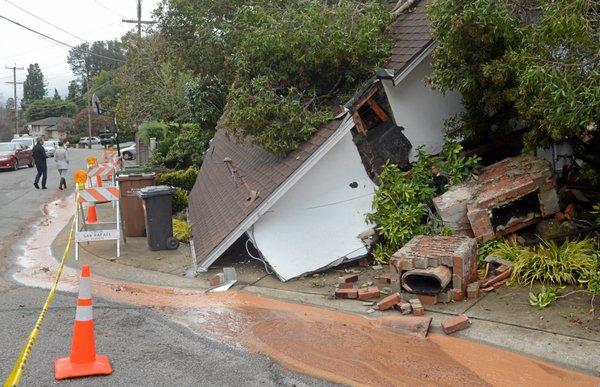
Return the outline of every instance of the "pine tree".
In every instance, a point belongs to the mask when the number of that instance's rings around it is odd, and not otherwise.
[[[53,99],[56,100],[61,100],[61,97],[56,88],[54,88],[54,94]]]
[[[23,98],[21,102],[21,106],[25,109],[32,101],[43,99],[46,94],[46,91],[43,74],[38,64],[34,63],[29,65],[26,78],[23,84]]]

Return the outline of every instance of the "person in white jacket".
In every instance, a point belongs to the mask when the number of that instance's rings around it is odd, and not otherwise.
[[[66,183],[66,176],[69,164],[68,152],[62,141],[61,141],[58,148],[56,149],[54,157],[60,177],[59,189],[62,190],[67,188]]]

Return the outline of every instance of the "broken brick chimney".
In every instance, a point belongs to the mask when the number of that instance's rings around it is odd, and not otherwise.
[[[480,240],[487,241],[508,234],[535,223],[542,218],[559,211],[559,206],[552,169],[549,163],[544,159],[526,155],[508,158],[484,168],[477,179],[452,187],[444,194],[434,199],[434,204],[443,221],[456,232],[475,237]]]
[[[392,279],[401,290],[403,299],[419,298],[423,304],[434,304],[438,302],[448,302],[452,300],[455,293],[465,294],[469,283],[477,281],[477,244],[475,239],[463,235],[439,236],[420,235],[414,237],[391,257],[390,264],[392,275]]]

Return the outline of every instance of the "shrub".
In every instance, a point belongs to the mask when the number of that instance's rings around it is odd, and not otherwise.
[[[177,219],[173,219],[172,223],[173,225],[173,236],[181,242],[186,243],[190,241],[191,235],[192,230],[190,225],[185,221]]]
[[[552,241],[544,241],[536,247],[530,248],[504,242],[500,244],[494,254],[501,258],[513,261],[513,271],[511,281],[521,284],[530,284],[537,281],[544,283],[550,283],[558,285],[573,284],[577,283],[580,278],[585,278],[597,270],[598,265],[595,257],[599,242],[593,239],[585,239],[580,241],[566,241],[560,246]]]
[[[198,172],[198,169],[194,167],[189,167],[188,169],[176,171],[161,173],[156,180],[156,185],[167,185],[180,188],[186,191],[191,191],[195,183]]]
[[[172,209],[174,214],[175,214],[186,209],[188,205],[188,192],[181,188],[177,187],[176,188],[176,189],[172,196]]]

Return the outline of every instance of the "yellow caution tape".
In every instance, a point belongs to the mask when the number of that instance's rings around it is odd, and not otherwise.
[[[44,305],[35,325],[23,347],[17,360],[10,374],[4,383],[4,387],[18,386],[26,364],[29,359],[33,346],[37,338],[43,321],[48,310],[54,299],[55,294],[64,266],[69,253],[75,227],[76,214],[73,218],[66,246],[61,260],[55,277]]]

